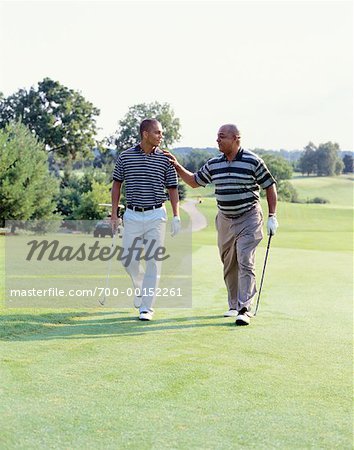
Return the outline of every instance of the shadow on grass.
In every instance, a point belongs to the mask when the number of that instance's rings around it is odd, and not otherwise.
[[[150,322],[139,321],[136,313],[118,311],[120,312],[86,312],[64,313],[26,314],[12,314],[0,316],[0,340],[7,341],[36,341],[56,339],[71,339],[104,338],[123,335],[141,335],[145,333],[181,330],[210,327],[229,327],[240,329],[245,327],[235,327],[234,320],[228,321],[220,315],[209,315],[186,317],[178,317],[162,319],[156,318]]]

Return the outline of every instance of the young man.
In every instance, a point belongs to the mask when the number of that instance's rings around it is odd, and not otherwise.
[[[193,188],[204,186],[210,183],[215,184],[215,192],[218,209],[216,220],[216,226],[218,234],[218,244],[220,256],[223,263],[224,278],[228,293],[229,310],[223,315],[227,317],[236,317],[236,325],[246,325],[250,323],[252,299],[256,292],[255,265],[255,250],[263,236],[263,216],[259,200],[259,185],[266,191],[269,212],[267,226],[268,234],[275,234],[278,225],[276,215],[277,194],[275,181],[261,158],[254,153],[242,148],[240,142],[240,133],[235,124],[225,124],[219,129],[217,141],[221,155],[211,159],[194,174],[188,171],[180,165],[174,156],[166,152],[181,178]]]
[[[124,224],[123,246],[126,252],[133,248],[135,257],[123,263],[133,282],[136,295],[134,299],[134,304],[139,310],[139,319],[147,321],[151,320],[153,316],[153,306],[155,298],[155,292],[158,285],[161,268],[161,262],[153,258],[146,261],[145,271],[137,256],[139,252],[136,249],[149,249],[149,254],[154,255],[157,248],[163,246],[167,216],[164,204],[166,197],[165,191],[167,187],[174,217],[171,226],[172,237],[180,231],[178,184],[176,171],[159,147],[163,137],[162,125],[155,119],[144,119],[140,125],[141,142],[134,147],[120,153],[113,172],[112,200],[112,208],[111,219],[113,228],[117,227],[117,212],[120,196],[122,183],[125,182],[126,194],[126,211],[123,218]]]

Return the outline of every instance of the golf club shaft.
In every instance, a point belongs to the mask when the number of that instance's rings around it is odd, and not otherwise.
[[[256,307],[254,314],[255,317],[256,315],[258,310],[261,292],[263,284],[264,277],[268,256],[272,234],[269,235],[269,237],[266,252],[264,264],[262,274],[259,292],[257,300]]]
[[[116,229],[113,236],[112,241],[110,255],[108,263],[107,273],[104,294],[102,299],[100,298],[98,299],[99,303],[103,306],[106,300],[106,291],[109,286],[109,281],[111,270],[112,263],[112,259],[111,257],[115,249],[115,246],[116,238],[118,234],[118,229]]]

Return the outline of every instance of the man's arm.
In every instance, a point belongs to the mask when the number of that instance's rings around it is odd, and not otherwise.
[[[179,199],[178,188],[168,188],[168,191],[171,204],[173,212],[173,218],[171,224],[171,235],[172,237],[179,233],[181,229],[181,221],[179,215]]]
[[[275,235],[278,227],[278,222],[276,217],[277,195],[276,185],[275,183],[266,189],[266,194],[268,206],[268,211],[269,211],[268,215],[267,226],[267,233],[270,237],[271,236]]]
[[[182,179],[183,181],[193,188],[196,188],[201,187],[195,180],[194,174],[191,172],[185,169],[182,165],[177,162],[177,164],[175,166],[176,170],[178,174]]]
[[[118,215],[117,215],[119,200],[120,200],[121,186],[122,183],[117,181],[113,181],[112,189],[111,194],[112,201],[111,222],[113,227],[116,228],[118,224]]]
[[[174,218],[175,216],[179,217],[179,199],[178,188],[168,188],[169,197],[171,204]]]
[[[266,189],[266,197],[267,199],[269,216],[272,216],[276,214],[277,198],[277,194],[276,185],[275,183]]]
[[[201,187],[195,180],[194,174],[191,172],[187,170],[179,163],[178,162],[176,157],[169,152],[164,150],[164,154],[168,157],[170,161],[174,166],[178,174],[182,179],[183,181],[193,188],[196,188]]]

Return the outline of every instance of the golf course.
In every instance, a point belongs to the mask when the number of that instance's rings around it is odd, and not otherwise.
[[[353,223],[353,176],[344,175],[336,177],[294,177],[292,182],[302,200],[319,197],[329,200],[326,204],[279,202],[277,212],[279,228],[271,243],[258,313],[248,327],[236,327],[234,318],[224,318],[223,313],[228,309],[226,292],[218,253],[214,223],[216,204],[210,189],[187,190],[188,196],[201,197],[202,202],[196,206],[207,219],[208,227],[193,233],[193,308],[157,308],[153,322],[138,322],[135,308],[113,309],[108,306],[94,309],[54,309],[7,308],[5,304],[5,236],[0,236],[0,290],[1,294],[0,333],[1,449],[232,449],[239,448],[270,449],[351,449],[353,444],[352,411],[352,377]],[[256,256],[258,285],[261,277],[267,242],[266,232]],[[264,199],[261,204],[265,215],[267,211]]]

